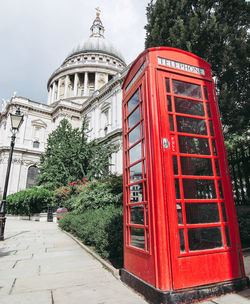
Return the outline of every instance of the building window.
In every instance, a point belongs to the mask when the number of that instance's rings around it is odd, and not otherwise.
[[[37,178],[38,168],[35,166],[30,166],[28,169],[27,179],[26,188],[30,188],[36,185]]]
[[[38,141],[34,141],[33,144],[33,148],[39,148],[40,144],[40,142]]]

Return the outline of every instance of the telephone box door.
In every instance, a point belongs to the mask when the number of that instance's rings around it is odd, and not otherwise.
[[[230,180],[226,168],[223,142],[216,101],[214,95],[212,82],[170,73],[158,71],[158,88],[162,135],[170,144],[163,149],[165,184],[167,196],[166,203],[169,224],[173,282],[174,289],[178,289],[228,280],[242,277],[238,248],[235,238],[233,213],[231,209],[232,199],[229,184]]]

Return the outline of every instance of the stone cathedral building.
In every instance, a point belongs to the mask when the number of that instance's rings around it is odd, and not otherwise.
[[[13,193],[34,185],[41,153],[45,151],[48,134],[52,132],[63,118],[67,118],[74,128],[81,127],[83,118],[86,114],[90,131],[89,140],[96,139],[102,142],[111,143],[118,147],[118,151],[112,154],[110,171],[122,174],[122,93],[121,86],[128,69],[122,55],[110,42],[105,39],[104,30],[99,11],[97,11],[96,17],[90,29],[90,36],[88,40],[78,44],[73,48],[59,68],[54,71],[47,82],[48,96],[47,105],[15,95],[9,100],[3,100],[0,116],[0,196],[3,192],[11,138],[11,124],[9,114],[14,112],[18,106],[24,115],[24,120],[17,135],[9,183],[8,194]]]

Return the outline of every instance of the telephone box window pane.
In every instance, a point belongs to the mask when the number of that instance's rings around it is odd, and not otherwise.
[[[218,183],[220,198],[223,199],[224,199],[223,188],[222,187],[222,183],[220,179],[218,182]]]
[[[217,155],[217,151],[216,146],[215,139],[212,139],[213,155],[214,153],[215,157]]]
[[[183,224],[183,221],[182,208],[180,203],[178,203],[176,204],[177,208],[177,212],[178,224]]]
[[[130,202],[133,203],[137,202],[141,202],[145,200],[143,193],[143,185],[144,184],[140,183],[132,186],[130,186]]]
[[[131,206],[130,209],[130,220],[131,224],[137,224],[144,225],[144,206],[142,205],[138,205],[136,206]]]
[[[182,252],[186,252],[185,246],[184,235],[184,231],[183,229],[179,229],[179,233],[180,247],[180,251]]]
[[[147,229],[146,231],[147,245],[147,246],[146,250],[149,251],[149,233]]]
[[[188,117],[178,116],[176,117],[177,123],[177,128],[178,132],[188,133],[204,135],[207,135],[206,121],[205,120]]]
[[[172,107],[171,96],[169,96],[171,95],[167,96],[168,106],[168,111],[171,112],[172,112]]]
[[[144,177],[145,179],[147,175],[146,172],[146,160],[144,160]]]
[[[129,146],[133,145],[133,144],[141,138],[140,128],[140,124],[134,128],[128,135],[129,139]]]
[[[180,192],[179,179],[175,179],[175,187],[176,199],[180,199]]]
[[[130,181],[131,183],[139,180],[142,179],[142,162],[139,163],[129,168],[130,177]]]
[[[175,111],[178,113],[182,113],[192,115],[200,116],[204,116],[205,115],[204,110],[203,102],[192,100],[176,97],[175,98]]]
[[[174,174],[177,175],[178,175],[178,167],[177,160],[177,156],[173,156],[173,164]]]
[[[170,93],[170,83],[169,78],[166,78],[166,87],[167,93]]]
[[[211,118],[210,104],[208,103],[206,103],[207,111],[208,117]]]
[[[186,199],[212,199],[216,198],[216,192],[215,187],[214,180],[202,179],[183,179],[183,183],[184,197]]]
[[[186,218],[187,224],[194,224],[213,223],[220,222],[218,207],[217,203],[187,203],[185,204]]]
[[[169,115],[169,119],[170,131],[174,131],[174,124],[173,119],[173,115]]]
[[[207,88],[208,87],[204,86],[204,91],[205,99],[208,100],[208,95]]]
[[[135,227],[131,227],[130,230],[131,241],[130,244],[135,247],[143,249],[145,249],[145,240],[144,229]]]
[[[206,155],[210,155],[209,143],[207,138],[201,138],[195,137],[183,136],[179,135],[178,137],[179,141],[179,145],[180,153],[195,154]]]
[[[140,118],[140,112],[139,107],[128,117],[128,121],[129,129],[130,129],[136,124],[139,122]]]
[[[215,163],[216,171],[217,176],[220,176],[220,171],[218,159],[215,159]]]
[[[227,247],[231,247],[231,243],[230,238],[228,226],[225,226],[225,231],[226,239]]]
[[[137,90],[133,96],[132,96],[128,102],[128,113],[131,112],[132,108],[133,110],[139,102],[139,90]]]
[[[214,136],[214,132],[212,120],[210,120],[209,123],[211,136]]]
[[[225,205],[223,201],[221,204],[223,218],[224,223],[225,222],[227,222],[227,217],[225,207]]]
[[[142,135],[144,138],[144,121],[141,121],[142,131]]]
[[[177,80],[173,80],[173,86],[174,94],[179,95],[185,96],[202,99],[201,86],[196,84],[188,83]]]
[[[188,229],[188,237],[189,247],[190,251],[202,250],[211,249],[222,247],[221,227],[208,227],[206,228],[196,228]]]
[[[146,203],[145,208],[145,217],[146,215],[145,222],[147,226],[148,224],[148,206]]]
[[[213,175],[211,159],[204,158],[190,157],[181,157],[181,165],[182,175],[190,175],[207,176],[211,176]]]
[[[141,151],[141,142],[129,150],[129,156],[130,164],[131,164],[137,161],[142,158]]]
[[[140,104],[141,110],[141,116],[143,119],[143,104],[142,103]]]
[[[145,141],[143,139],[143,157],[145,157],[146,156],[145,151]]]

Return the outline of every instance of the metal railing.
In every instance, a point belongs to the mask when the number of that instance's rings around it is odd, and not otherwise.
[[[228,161],[231,179],[235,203],[237,205],[250,205],[250,145],[246,146],[247,145],[240,145],[228,154]]]

